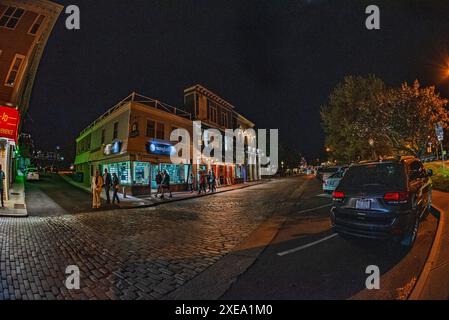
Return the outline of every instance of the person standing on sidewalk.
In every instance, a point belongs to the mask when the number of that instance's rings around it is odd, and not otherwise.
[[[161,171],[157,171],[159,172],[157,173],[155,179],[157,187],[156,197],[158,197],[159,193],[161,193],[162,189],[161,191],[162,185],[162,178]]]
[[[191,193],[195,192],[194,191],[194,176],[192,172],[191,172],[188,178],[188,188]]]
[[[119,203],[120,205],[120,200],[118,196],[119,185],[119,181],[118,177],[116,173],[113,173],[112,178],[112,183],[113,193],[112,204],[114,204],[116,199],[118,205]]]
[[[93,203],[92,208],[96,209],[100,208],[101,204],[101,194],[102,188],[104,183],[103,178],[100,174],[99,170],[96,170],[95,174],[92,178],[91,188],[92,188],[93,199]]]
[[[111,200],[110,199],[110,189],[112,185],[112,180],[111,175],[106,168],[105,170],[104,168],[104,174],[103,179],[104,183],[104,187],[106,195],[106,203],[109,204],[110,204]]]
[[[4,188],[5,174],[2,169],[2,167],[0,164],[0,185],[1,203],[1,207],[4,208]]]
[[[165,198],[164,197],[165,189],[167,189],[170,195],[170,198],[172,198],[172,193],[170,189],[170,177],[167,171],[165,170],[164,169],[162,180],[162,194],[161,199]]]

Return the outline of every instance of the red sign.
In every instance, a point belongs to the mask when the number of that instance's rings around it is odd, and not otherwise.
[[[14,108],[4,106],[0,106],[0,138],[5,138],[13,141],[17,143],[18,134],[19,118],[20,118],[18,110]]]

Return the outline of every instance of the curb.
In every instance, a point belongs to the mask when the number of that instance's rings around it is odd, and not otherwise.
[[[432,268],[436,262],[438,254],[440,251],[441,243],[442,245],[443,228],[446,222],[445,219],[444,211],[435,205],[431,205],[440,212],[437,230],[431,249],[426,262],[418,278],[414,287],[407,300],[420,300],[424,290],[426,284],[427,284]]]

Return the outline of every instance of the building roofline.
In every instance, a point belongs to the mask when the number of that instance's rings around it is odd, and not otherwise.
[[[135,92],[133,92],[125,98],[109,109],[79,133],[78,138],[84,135],[99,123],[121,108],[125,105],[129,103],[136,102],[143,105],[156,109],[191,120],[193,115],[183,110],[162,102],[158,100],[141,95]]]
[[[184,92],[185,93],[192,90],[197,91],[225,106],[231,109],[235,109],[235,106],[224,99],[222,98],[218,95],[210,90],[199,84],[195,85],[185,89]]]

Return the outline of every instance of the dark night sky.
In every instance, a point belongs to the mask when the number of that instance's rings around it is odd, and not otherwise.
[[[412,81],[417,78],[425,85],[435,84],[445,97],[449,96],[449,82],[439,78],[437,65],[444,63],[448,55],[449,31],[449,1],[409,1],[281,0],[260,1],[236,0],[112,0],[106,1],[81,0],[55,1],[64,5],[75,4],[81,8],[81,31],[65,30],[65,14],[61,16],[50,38],[38,72],[25,129],[32,134],[38,147],[51,150],[59,144],[68,152],[73,152],[75,138],[80,131],[110,107],[133,91],[158,99],[175,106],[183,106],[183,88],[199,82],[235,105],[242,114],[256,123],[259,128],[279,128],[282,140],[300,150],[309,157],[317,157],[323,151],[324,135],[320,126],[319,107],[325,103],[332,88],[347,74],[376,74],[389,85],[397,85],[403,81]],[[365,7],[370,4],[377,4],[381,10],[381,31],[368,31],[365,27]]]

